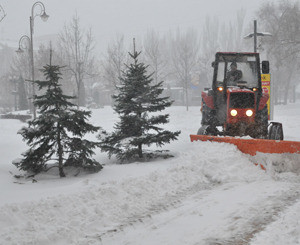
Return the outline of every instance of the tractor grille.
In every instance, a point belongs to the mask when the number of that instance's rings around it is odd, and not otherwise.
[[[244,93],[231,93],[230,96],[230,108],[254,108],[254,94],[252,93],[248,93],[242,92]]]

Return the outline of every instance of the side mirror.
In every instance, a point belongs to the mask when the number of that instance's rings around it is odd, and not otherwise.
[[[268,74],[270,72],[269,69],[269,61],[262,61],[262,73],[264,74]]]
[[[213,61],[211,65],[213,68],[215,65],[215,61]]]

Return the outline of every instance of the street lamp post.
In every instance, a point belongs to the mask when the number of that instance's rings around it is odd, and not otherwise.
[[[30,42],[31,44],[30,37],[26,35],[23,35],[19,40],[19,46],[18,50],[15,51],[19,54],[23,53],[25,49],[27,49],[30,56],[30,74],[33,64],[31,53],[33,53],[33,51],[31,51],[31,47]],[[32,101],[30,104],[29,102],[30,112],[32,112],[34,115],[34,107]],[[33,97],[34,93],[34,87],[32,83],[31,90],[31,97]]]
[[[13,87],[12,92],[12,93],[14,96],[14,110],[17,111],[18,109],[17,97],[19,93],[18,89],[18,85],[17,87],[19,80],[18,82],[18,77],[13,75],[14,76],[10,76],[9,79],[10,83],[11,82]]]
[[[257,37],[261,37],[272,36],[272,34],[267,32],[257,32],[257,22],[258,21],[254,20],[254,32],[249,34],[243,38],[245,39],[249,39],[253,37],[254,41],[254,51],[256,54],[257,50]],[[273,86],[270,85],[270,119],[273,120],[274,114],[274,105]]]
[[[47,21],[48,17],[49,19],[49,15],[47,15],[45,11],[45,7],[43,3],[39,1],[35,3],[34,3],[31,10],[30,23],[30,37],[29,37],[25,35],[21,37],[19,43],[19,47],[18,52],[20,52],[22,50],[23,46],[21,46],[22,42],[22,38],[25,39],[26,39],[29,41],[30,45],[29,51],[30,51],[31,71],[32,85],[32,97],[36,96],[35,95],[35,88],[34,83],[35,79],[34,68],[33,46],[33,41],[34,23],[34,19],[36,16],[40,16],[43,21]],[[33,117],[36,118],[36,109],[34,105],[35,104],[32,105],[33,111]],[[35,13],[35,11],[34,11],[36,7],[39,7],[40,9],[40,13]]]
[[[257,50],[257,37],[273,36],[272,35],[271,33],[263,32],[257,32],[257,22],[258,21],[254,20],[254,32],[249,34],[243,38],[245,39],[249,39],[253,37],[254,41],[254,51],[256,54]]]

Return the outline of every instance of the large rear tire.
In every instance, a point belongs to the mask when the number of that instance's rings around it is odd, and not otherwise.
[[[256,124],[252,131],[250,136],[254,138],[262,138],[267,139],[269,138],[268,129],[268,111],[267,104],[262,110],[257,113],[256,118]]]

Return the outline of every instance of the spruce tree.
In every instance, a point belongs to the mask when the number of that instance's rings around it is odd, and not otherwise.
[[[82,137],[87,133],[92,133],[98,131],[100,127],[96,127],[88,123],[87,120],[91,115],[90,111],[79,110],[76,105],[68,101],[75,98],[72,96],[68,96],[63,94],[59,81],[61,77],[60,71],[61,67],[52,65],[46,65],[42,70],[47,81],[34,81],[40,91],[45,91],[44,95],[34,95],[34,104],[38,110],[38,117],[28,122],[28,127],[23,127],[19,132],[30,147],[29,150],[23,153],[24,158],[13,162],[18,168],[35,174],[47,170],[51,163],[51,167],[58,166],[60,177],[65,177],[64,166],[72,166],[84,168],[92,168],[99,171],[102,167],[102,165],[90,157],[94,154],[93,150],[97,147],[99,143],[86,140]]]
[[[158,125],[169,123],[169,114],[157,114],[172,104],[168,97],[162,97],[163,88],[161,82],[155,85],[152,84],[152,74],[147,75],[147,66],[139,62],[138,58],[141,52],[136,52],[134,48],[134,52],[129,54],[133,61],[127,68],[120,79],[121,83],[117,88],[118,94],[113,96],[115,100],[114,111],[119,114],[120,121],[114,125],[115,131],[109,134],[104,131],[98,136],[101,140],[100,147],[102,151],[108,152],[109,156],[115,155],[121,162],[128,161],[146,159],[150,157],[156,157],[160,155],[160,151],[145,151],[142,146],[149,146],[153,144],[160,147],[172,140],[176,140],[181,131],[172,132],[164,129]]]

